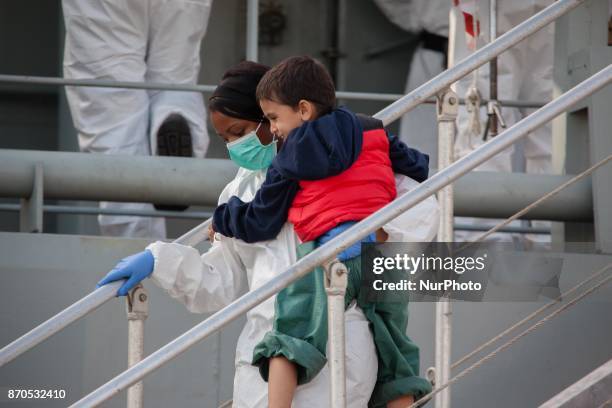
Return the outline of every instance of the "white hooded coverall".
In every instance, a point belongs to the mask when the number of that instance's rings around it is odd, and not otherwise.
[[[94,79],[137,82],[153,82],[175,84],[196,84],[200,66],[200,44],[207,26],[212,0],[62,0],[66,31],[64,59],[64,77],[72,79]],[[152,91],[140,89],[81,87],[65,87],[74,125],[77,130],[80,149],[84,152],[135,155],[156,155],[156,136],[158,128],[169,115],[177,113],[186,119],[190,128],[195,157],[204,157],[209,141],[205,120],[206,114],[202,94],[194,92]],[[102,235],[165,238],[165,222],[163,218],[101,215],[98,219]],[[152,209],[151,204],[101,202],[101,208],[129,209]]]
[[[375,0],[376,3],[390,21],[405,31],[417,34],[424,31],[443,37],[448,37],[450,0]],[[402,141],[412,147],[427,153],[430,157],[430,166],[438,167],[436,106],[431,104],[421,104],[402,116],[399,135]],[[445,70],[445,56],[443,52],[426,48],[421,41],[413,53],[407,78],[404,93],[407,94]]]
[[[196,249],[172,243],[156,242],[147,247],[155,257],[154,271],[151,277],[154,283],[184,304],[190,311],[200,313],[217,311],[230,303],[248,290],[256,289],[285,270],[297,261],[296,249],[299,242],[291,223],[286,223],[275,240],[248,244],[233,238],[223,237],[215,241],[207,252],[200,255]],[[236,353],[236,371],[234,381],[233,408],[267,408],[267,383],[261,378],[258,368],[251,364],[254,347],[272,327],[274,316],[274,296],[246,313],[247,320],[238,341]],[[377,357],[368,322],[360,309],[353,305],[345,313],[346,324],[347,406],[353,408],[366,407],[375,384],[377,371]],[[438,209],[434,196],[426,200],[384,226],[390,241],[431,241],[436,234],[438,222]],[[329,402],[329,374],[327,366],[309,383],[298,387],[294,398],[293,407],[302,408],[327,406]],[[241,168],[234,180],[226,186],[219,199],[219,204],[226,202],[231,196],[236,195],[244,201],[251,201],[265,178],[265,171],[251,171]],[[396,175],[398,196],[415,187],[418,183],[404,176]]]
[[[503,100],[513,100],[535,102],[546,102],[552,99],[552,81],[554,34],[554,24],[549,24],[503,53],[498,58],[498,99]],[[551,124],[548,123],[529,134],[523,141],[503,151],[476,168],[481,171],[518,172],[541,174],[550,173],[552,162],[552,143]],[[452,24],[453,30],[450,37],[453,51],[449,62],[452,66],[467,57],[473,52],[468,46],[465,23],[461,10],[462,3],[474,4],[480,28],[477,47],[480,48],[489,42],[489,0],[459,0],[459,5],[452,7],[451,14],[457,24]],[[551,4],[554,0],[515,0],[497,2],[497,36],[500,36]],[[485,143],[482,139],[487,118],[485,105],[480,107],[481,132],[477,136],[470,125],[470,115],[463,104],[459,109],[457,121],[457,135],[455,143],[455,160],[460,159]],[[502,106],[501,112],[507,126],[510,127],[536,110]],[[483,99],[489,99],[489,63],[479,68],[476,85]],[[454,85],[459,98],[464,98],[473,81],[473,75],[469,74]],[[473,224],[490,228],[502,221],[456,217],[457,222]],[[471,240],[482,233],[459,231],[455,234],[455,240]],[[548,242],[548,237],[529,234],[522,236],[529,241]],[[508,241],[511,236],[499,233],[491,235],[487,240]],[[515,152],[521,153],[517,156],[524,161],[524,168],[513,166]],[[516,221],[510,225],[519,226],[521,221]],[[505,130],[498,126],[499,133]],[[514,235],[517,240],[521,235]]]
[[[515,100],[527,102],[548,102],[552,97],[552,81],[554,34],[554,24],[549,24],[503,53],[498,58],[498,98],[502,100]],[[551,169],[551,127],[550,123],[531,133],[525,140],[523,151],[527,173],[548,173]],[[551,4],[554,0],[515,0],[513,1],[498,1],[497,18],[497,36],[500,36]],[[468,124],[468,114],[464,106],[459,108],[457,141],[455,145],[456,159],[460,158],[472,151],[483,143],[482,138],[486,121],[486,106],[481,106],[480,115],[483,131],[480,135],[473,135]],[[468,48],[465,32],[465,22],[459,6],[452,8],[453,17],[456,21],[452,35],[454,55],[450,62],[452,66],[474,52]],[[478,49],[489,42],[489,0],[476,0],[480,30]],[[513,172],[511,157],[512,149],[508,149],[483,164],[478,170]],[[502,107],[502,115],[508,128],[519,121],[536,109]],[[484,99],[489,99],[489,64],[484,64],[478,71],[477,87]],[[473,80],[472,75],[468,75],[456,83],[456,91],[459,97],[464,97]],[[504,131],[500,128],[498,132]]]

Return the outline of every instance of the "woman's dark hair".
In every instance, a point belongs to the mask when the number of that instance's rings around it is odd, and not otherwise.
[[[264,120],[264,116],[258,103],[256,97],[256,89],[259,82],[264,75],[271,67],[250,61],[243,61],[226,71],[220,83],[215,90],[209,100],[209,110],[219,112],[232,117],[258,122]]]

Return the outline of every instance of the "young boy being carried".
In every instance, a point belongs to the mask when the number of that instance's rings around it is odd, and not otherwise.
[[[335,90],[330,76],[322,65],[309,57],[290,57],[267,72],[257,87],[257,97],[275,135],[285,141],[267,172],[265,181],[251,203],[245,203],[235,196],[215,210],[211,232],[252,242],[274,239],[287,220],[293,223],[295,231],[302,242],[301,255],[330,240],[358,221],[370,215],[396,198],[395,172],[421,182],[428,176],[428,156],[406,146],[396,137],[387,134],[380,120],[355,114],[344,108],[335,108]],[[290,407],[296,385],[310,382],[326,363],[327,325],[326,300],[321,267],[277,294],[274,327],[255,349],[253,361],[269,384],[269,407]],[[345,302],[346,307],[355,303],[362,309],[371,326],[379,362],[377,380],[370,405],[376,407],[405,406],[432,390],[429,382],[418,376],[419,364],[418,347],[406,336],[407,316],[407,302],[368,302],[360,293],[360,242],[337,255],[349,268],[349,285]],[[384,231],[380,229],[361,242],[386,241]]]

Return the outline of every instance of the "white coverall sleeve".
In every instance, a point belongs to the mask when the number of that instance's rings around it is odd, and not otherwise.
[[[437,233],[439,222],[439,210],[436,198],[432,195],[383,226],[384,231],[388,234],[388,242],[428,242],[433,240]],[[419,183],[404,175],[396,174],[395,179],[398,197],[409,191],[417,187]]]
[[[151,276],[153,282],[166,291],[172,297],[184,304],[188,310],[194,313],[203,313],[216,311],[222,308],[246,291],[246,275],[245,268],[235,250],[233,240],[227,239],[222,242],[215,241],[210,249],[201,255],[195,248],[178,244],[158,241],[148,246],[154,257],[154,270]]]

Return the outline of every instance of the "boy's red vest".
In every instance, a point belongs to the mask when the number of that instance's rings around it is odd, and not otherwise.
[[[300,188],[289,211],[288,220],[293,223],[295,231],[302,242],[311,241],[341,223],[348,221],[359,221],[373,213],[396,198],[396,189],[394,176],[389,155],[389,141],[381,122],[367,118],[371,120],[361,120],[364,128],[362,150],[357,159],[351,167],[338,175],[321,180],[311,181],[300,181]]]

